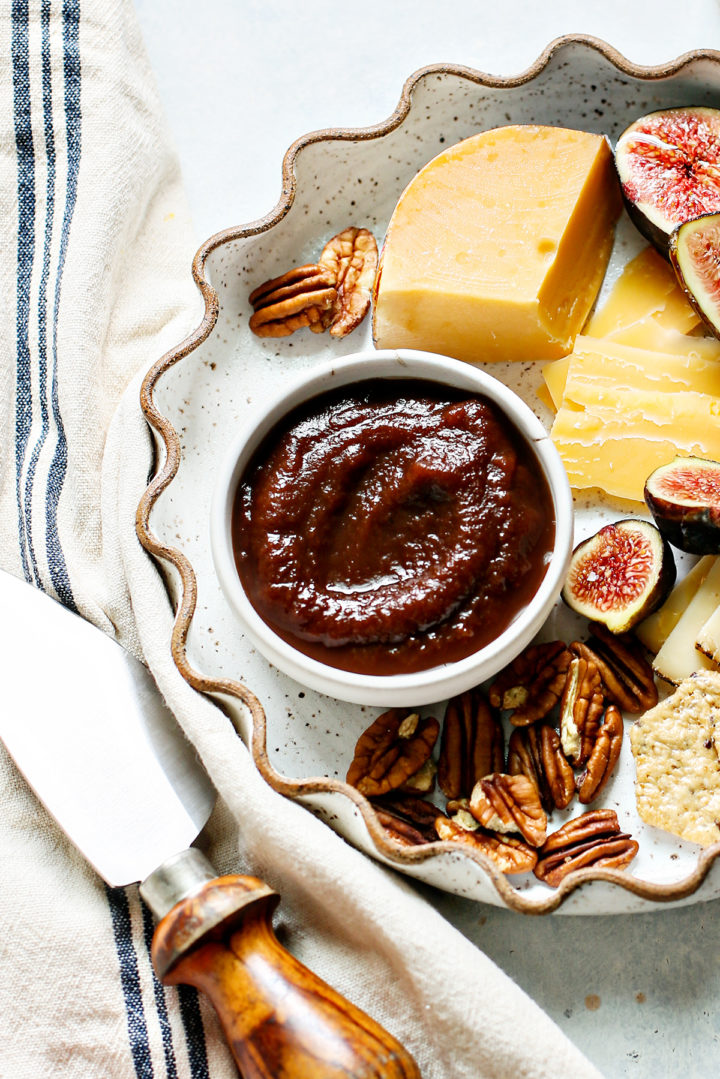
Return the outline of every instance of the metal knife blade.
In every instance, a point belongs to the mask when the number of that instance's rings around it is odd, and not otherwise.
[[[142,881],[140,892],[160,921],[153,936],[152,955],[155,968],[164,984],[190,983],[207,994],[215,1007],[241,1074],[248,1079],[306,1079],[310,1076],[352,1075],[359,1079],[421,1079],[415,1061],[389,1033],[311,972],[280,945],[272,930],[272,913],[280,897],[259,878],[236,875],[217,877],[208,860],[191,844],[210,814],[216,793],[145,668],[103,633],[29,585],[0,571],[0,656],[3,666],[0,737],[43,803],[98,872],[112,886]]]
[[[216,796],[196,753],[163,701],[151,675],[141,663],[95,627],[27,583],[0,571],[0,656],[3,670],[0,738],[41,801],[99,874],[112,886],[141,881],[169,857],[188,847],[208,819]]]

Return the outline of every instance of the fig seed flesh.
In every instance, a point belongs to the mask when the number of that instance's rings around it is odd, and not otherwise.
[[[644,492],[645,500],[660,531],[672,545],[685,552],[702,555],[709,554],[720,554],[720,463],[696,457],[676,457],[673,461],[656,469],[647,479]]]
[[[602,623],[613,633],[621,633],[632,628],[659,606],[668,595],[675,581],[676,569],[671,549],[657,528],[651,523],[639,520],[627,519],[603,527],[593,536],[577,545],[573,553],[562,595],[563,599],[572,609],[596,622]]]
[[[669,247],[670,259],[679,282],[687,298],[706,324],[716,336],[720,337],[720,213],[708,214],[684,223],[674,230],[670,238]]]
[[[704,107],[683,107],[658,111],[639,118],[622,133],[616,145],[615,162],[627,209],[635,225],[662,254],[667,258],[670,235],[678,225],[704,214],[720,212],[720,110]]]

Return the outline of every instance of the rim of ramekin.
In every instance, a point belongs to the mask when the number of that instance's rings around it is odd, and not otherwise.
[[[349,702],[387,707],[420,706],[441,701],[480,684],[514,659],[539,630],[559,596],[572,548],[573,530],[572,498],[566,473],[555,448],[537,417],[519,396],[487,371],[446,356],[417,350],[368,350],[317,365],[301,374],[272,399],[234,439],[218,469],[210,513],[211,549],[216,572],[223,592],[248,637],[267,660],[306,687]],[[482,395],[496,404],[531,448],[551,491],[555,521],[555,535],[546,571],[534,595],[499,636],[467,657],[410,674],[378,675],[359,674],[338,668],[306,655],[276,633],[257,612],[247,596],[236,567],[233,553],[231,519],[236,490],[242,475],[263,439],[291,410],[334,388],[357,386],[370,379],[420,379]]]

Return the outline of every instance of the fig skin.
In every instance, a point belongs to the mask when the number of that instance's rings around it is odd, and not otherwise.
[[[669,257],[679,283],[686,298],[705,324],[716,337],[720,338],[720,213],[706,214],[678,226],[669,237]],[[717,297],[713,295],[713,288],[718,291]],[[706,281],[709,273],[711,280]]]
[[[661,466],[650,475],[645,483],[644,498],[659,530],[672,546],[687,553],[699,555],[720,555],[720,494],[715,502],[703,495],[702,488],[695,494],[688,491],[684,496],[679,490],[675,498],[670,490],[662,490],[662,480],[671,481],[673,473],[682,473],[682,484],[685,489],[689,488],[692,471],[699,473],[716,472],[718,492],[720,492],[720,463],[696,457],[677,457],[669,464]]]
[[[595,622],[601,622],[612,634],[620,634],[631,629],[659,607],[668,596],[676,580],[676,565],[670,545],[654,524],[639,519],[624,519],[605,526],[592,536],[580,542],[574,549],[562,595],[563,600],[571,609]],[[607,595],[600,604],[591,597],[585,598],[580,594],[581,585],[598,591],[603,581],[618,593],[623,569],[627,571],[625,579],[629,581],[630,594],[625,600],[618,594],[616,606],[609,603]],[[639,559],[633,558],[633,541],[636,547],[642,547],[649,563],[642,589],[633,588],[632,582],[638,575]]]
[[[682,223],[707,213],[720,211],[720,185],[714,174],[720,166],[720,111],[706,106],[685,106],[652,112],[635,120],[618,138],[615,150],[615,163],[626,208],[635,226],[665,258],[669,258],[669,244],[672,231]],[[636,162],[642,158],[637,146],[647,145],[646,168],[638,168]],[[662,155],[664,159],[658,168],[653,167]],[[664,142],[668,152],[663,153],[659,144]]]

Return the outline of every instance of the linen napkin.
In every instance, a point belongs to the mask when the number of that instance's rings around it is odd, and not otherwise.
[[[148,663],[167,701],[200,754],[221,796],[203,840],[218,869],[254,872],[282,892],[281,929],[285,942],[299,958],[398,1036],[416,1057],[424,1079],[588,1078],[598,1074],[536,1005],[399,877],[350,847],[311,814],[267,788],[226,717],[185,683],[170,660],[169,644],[173,614],[161,577],[135,537],[134,514],[153,464],[152,442],[138,403],[143,372],[197,323],[201,306],[188,272],[194,245],[177,167],[129,0],[15,0],[0,17],[1,95],[2,391],[0,407],[0,564],[77,611]],[[153,923],[135,887],[110,889],[93,873],[36,801],[4,751],[0,749],[0,1016],[0,1075],[1,1079],[179,1077],[222,1079],[237,1074],[210,1006],[190,988],[165,989],[154,976],[148,955]]]

